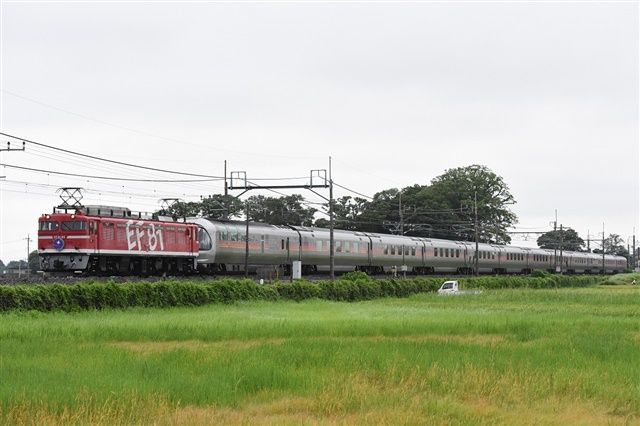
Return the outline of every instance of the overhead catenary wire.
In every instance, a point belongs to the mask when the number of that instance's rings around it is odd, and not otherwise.
[[[333,180],[333,185],[334,185],[347,191],[366,198],[373,200],[375,198],[370,196],[351,189],[339,184],[334,181]]]
[[[94,160],[85,160],[71,159],[55,153],[48,153],[44,154],[37,150],[36,153],[30,151],[29,150],[26,155],[33,155],[37,157],[44,158],[72,165],[77,168],[87,168],[93,170],[98,169],[124,176],[134,177],[142,179],[146,179],[147,176],[155,178],[155,176],[147,174],[143,174],[135,171],[129,170],[125,172],[112,166],[101,164],[97,167],[91,163],[85,164],[81,161],[85,161],[89,162]],[[204,187],[197,183],[191,183],[179,182],[175,183],[171,182],[163,182],[169,184],[179,184],[183,186],[187,186],[195,190],[206,192],[211,186]]]
[[[118,161],[92,155],[57,147],[39,142],[0,132],[0,135],[8,137],[42,147],[69,154],[115,164],[152,171],[160,172],[170,174],[174,174],[186,176],[209,178],[219,178],[224,179],[224,177],[183,172],[180,172],[172,170],[162,169]]]
[[[120,181],[150,182],[168,183],[197,182],[207,182],[224,180],[221,178],[199,179],[150,179],[128,178],[124,178],[78,174],[33,168],[2,163],[0,163],[0,167],[5,167],[30,171],[53,174],[87,178]]]
[[[154,193],[137,193],[126,191],[117,191],[105,189],[100,189],[85,187],[83,187],[83,192],[98,194],[106,194],[123,195],[153,199],[157,199],[161,197],[178,196],[184,196],[192,198],[198,198],[202,196],[202,194],[188,194],[172,192],[158,193],[157,191]],[[56,185],[23,181],[9,180],[4,179],[3,183],[15,186],[23,187],[52,188],[60,188],[60,186]]]

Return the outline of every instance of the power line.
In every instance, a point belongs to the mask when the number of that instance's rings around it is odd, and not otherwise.
[[[168,183],[199,182],[206,182],[223,180],[223,178],[179,180],[155,179],[145,179],[123,178],[78,174],[63,172],[39,169],[6,164],[0,164],[0,166],[36,172],[70,176],[78,177],[82,177],[94,179],[121,181],[150,182]]]
[[[345,190],[360,196],[373,200],[373,197],[363,194],[354,190],[350,189],[335,182],[333,182],[334,185],[339,187]]]
[[[87,188],[83,188],[83,192],[98,194],[105,194],[124,195],[154,199],[158,199],[165,195],[181,195],[187,197],[192,197],[194,198],[203,196],[201,194],[190,194],[168,193],[164,192],[159,194],[155,189],[153,194],[149,193],[140,193],[117,191],[105,189],[101,189]],[[43,188],[60,188],[60,186],[56,185],[32,182],[11,180],[3,180],[3,183],[16,186],[28,188],[30,187]]]
[[[95,161],[93,160],[72,160],[68,157],[65,157],[55,153],[37,154],[32,150],[27,152],[27,155],[31,155],[38,157],[50,159],[59,162],[70,164],[80,168],[87,168],[94,169],[98,168],[107,172],[122,175],[123,171],[112,166],[104,165],[97,166],[91,163],[85,164],[80,163],[77,161]],[[186,185],[179,181],[183,186],[187,186],[199,191],[207,191],[210,189],[210,185],[203,187],[197,184],[190,184]],[[125,173],[128,177],[133,177],[141,179],[145,179],[146,175],[130,170]],[[36,147],[35,152],[41,152]]]
[[[12,135],[0,132],[0,135],[23,141],[27,143],[65,153],[78,156],[106,162],[125,166],[170,174],[175,174],[189,176],[211,178],[223,178],[219,176],[215,176],[180,172],[169,170],[156,168],[128,163],[108,159],[65,149],[27,139],[22,138]]]

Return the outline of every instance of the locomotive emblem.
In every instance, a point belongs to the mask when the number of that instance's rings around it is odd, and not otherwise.
[[[53,246],[56,250],[60,251],[64,249],[65,244],[64,240],[60,237],[57,237],[53,239]]]

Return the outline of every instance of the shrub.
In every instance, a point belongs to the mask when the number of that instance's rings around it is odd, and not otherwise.
[[[351,281],[370,280],[370,278],[366,272],[360,271],[351,271],[341,276],[340,279],[341,280]]]
[[[18,310],[63,311],[122,308],[138,306],[145,307],[196,306],[213,303],[230,303],[247,300],[292,300],[299,301],[314,298],[348,302],[385,297],[405,297],[416,293],[435,292],[442,284],[444,278],[420,277],[409,279],[371,279],[363,273],[353,273],[334,281],[310,282],[302,280],[291,283],[282,281],[267,285],[258,285],[254,281],[227,278],[207,281],[197,280],[170,280],[155,282],[140,282],[118,283],[112,281],[100,282],[86,282],[73,285],[30,285],[0,286],[0,311]],[[542,288],[583,287],[601,283],[603,279],[598,276],[545,275],[530,277],[514,276],[491,276],[464,278],[459,279],[462,288],[498,289],[503,288]]]

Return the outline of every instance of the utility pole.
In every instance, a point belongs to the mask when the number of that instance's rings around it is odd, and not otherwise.
[[[229,219],[229,200],[227,199],[228,193],[227,171],[227,160],[224,160],[224,192],[225,198],[223,208],[224,206],[224,219],[227,220]]]
[[[245,244],[245,256],[244,260],[245,278],[248,278],[248,273],[249,273],[248,269],[249,249],[249,226],[250,204],[248,200],[246,200],[245,203],[246,225],[246,231]]]
[[[227,174],[227,160],[224,160],[224,195],[227,196],[228,194]]]
[[[633,257],[632,255],[633,263],[632,268],[635,272],[635,270],[637,266],[636,247],[635,236],[635,226],[633,229],[633,242],[632,240],[633,248]]]
[[[560,274],[564,273],[563,272],[563,265],[564,267],[563,260],[563,226],[561,223],[560,228]]]
[[[399,195],[399,208],[400,228],[400,235],[403,236],[404,236],[404,224],[403,220],[402,201],[402,190],[400,190]]]
[[[29,266],[30,244],[30,243],[32,240],[30,238],[30,234],[29,233],[25,239],[27,242],[27,259],[26,257],[27,263],[27,273],[28,275],[30,271]]]
[[[603,221],[602,236],[602,272],[604,275],[606,271],[605,264],[605,225]]]
[[[475,267],[475,276],[479,276],[478,259],[479,244],[478,223],[477,200],[477,191],[474,191],[474,222],[475,244],[475,255],[474,259]]]
[[[589,253],[591,252],[590,247],[590,230],[588,230],[587,235],[587,252]]]
[[[556,273],[558,269],[557,266],[557,251],[558,247],[557,234],[557,209],[555,209],[555,219],[553,223],[554,223],[554,237],[555,241],[554,248],[554,270]]]
[[[332,159],[329,155],[329,205],[330,227],[330,279],[332,282],[335,278],[335,252],[334,229],[334,224],[333,201],[333,191],[332,168]]]

